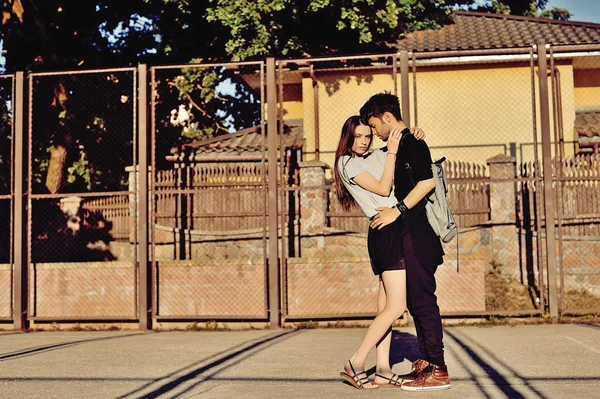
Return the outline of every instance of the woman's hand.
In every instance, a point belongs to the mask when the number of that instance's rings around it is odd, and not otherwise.
[[[396,128],[391,131],[386,144],[387,144],[388,153],[396,154],[397,153],[401,137],[401,131],[404,129]]]
[[[421,128],[417,127],[414,127],[410,128],[411,133],[415,136],[415,138],[419,140],[423,140],[424,139],[426,135],[424,131]]]

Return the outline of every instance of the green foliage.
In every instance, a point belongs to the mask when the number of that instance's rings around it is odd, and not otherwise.
[[[69,0],[20,0],[23,9],[14,10],[12,1],[2,3],[3,19],[0,35],[5,52],[7,71],[56,69],[134,65],[139,62],[151,64],[186,63],[200,59],[212,63],[258,59],[268,56],[297,57],[376,52],[390,52],[390,45],[406,32],[437,27],[446,22],[452,9],[473,9],[525,15],[542,15],[567,20],[571,15],[564,9],[545,10],[548,0],[274,0],[101,0],[91,1]],[[120,104],[114,94],[125,90],[110,76],[107,81],[83,84],[84,79],[74,78],[68,84],[71,93],[67,106],[52,108],[51,88],[42,88],[42,100],[33,92],[35,104],[33,148],[34,184],[40,186],[45,179],[48,157],[47,149],[61,140],[69,150],[65,176],[70,190],[122,189],[126,182],[123,176],[123,168],[131,163],[132,127],[124,119],[134,97],[128,92],[129,102]],[[157,99],[157,148],[165,152],[156,154],[158,162],[174,146],[254,125],[260,121],[260,106],[257,92],[237,74],[227,69],[190,67],[160,81],[169,85]],[[189,116],[184,125],[171,124],[171,111],[178,113],[182,105]],[[5,133],[0,138],[0,169],[10,157]],[[233,87],[233,93],[225,95],[216,90],[224,82]],[[1,125],[6,129],[9,110],[0,108]],[[98,102],[89,107],[89,95],[98,96]],[[7,187],[7,179],[0,175],[0,187]],[[102,153],[107,147],[119,150]]]
[[[207,10],[207,20],[223,25],[230,33],[225,48],[226,53],[234,60],[242,60],[270,55],[283,56],[319,55],[341,53],[352,53],[387,49],[386,43],[394,42],[400,33],[426,27],[435,27],[445,20],[450,6],[470,4],[474,1],[460,0],[447,2],[428,0],[280,0],[249,2],[242,0],[210,0],[211,5]]]
[[[562,8],[555,7],[549,10],[544,10],[540,15],[541,17],[554,19],[557,20],[568,20],[574,15],[566,9]]]
[[[487,1],[477,7],[477,11],[485,11],[506,14],[526,16],[550,18],[560,20],[569,20],[573,15],[566,9],[555,7],[551,9],[545,9],[549,0],[490,0],[492,1]]]
[[[404,33],[420,29],[434,28],[447,21],[448,14],[453,8],[567,19],[572,15],[566,10],[557,8],[546,10],[548,0],[258,0],[254,1],[240,0],[104,0],[100,1],[60,0],[20,0],[23,6],[23,14],[13,11],[10,2],[3,2],[4,21],[0,34],[6,52],[7,70],[110,66],[133,64],[137,62],[156,63],[176,63],[187,62],[200,56],[209,61],[242,60],[262,58],[266,56],[289,57],[360,53],[385,50]]]
[[[89,163],[86,157],[85,152],[80,150],[79,152],[80,156],[71,166],[67,168],[67,182],[71,184],[75,183],[78,179],[82,179],[85,186],[87,190],[91,190],[91,172],[89,168]]]
[[[11,79],[0,79],[0,195],[10,193],[11,181],[11,173],[10,175],[11,161],[12,133],[12,111],[8,106],[11,102],[12,98],[11,93]]]
[[[127,188],[127,176],[126,167],[133,164],[133,134],[135,128],[133,94],[133,72],[115,72],[111,73],[62,75],[54,76],[36,76],[32,82],[33,88],[32,97],[35,110],[32,114],[32,149],[31,160],[33,177],[32,184],[35,193],[46,193],[45,184],[51,151],[55,145],[64,147],[67,151],[61,192],[112,191],[119,191]],[[68,95],[60,105],[55,100],[57,89],[62,87]]]

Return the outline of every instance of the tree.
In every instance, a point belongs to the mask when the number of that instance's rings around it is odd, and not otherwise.
[[[255,0],[100,0],[92,1],[70,0],[4,0],[2,7],[2,28],[0,35],[5,49],[7,70],[49,70],[73,68],[123,66],[143,62],[152,64],[185,63],[195,60],[218,62],[262,59],[266,56],[296,57],[377,52],[390,52],[389,46],[404,32],[437,27],[445,23],[452,9],[477,9],[525,15],[538,15],[546,6],[548,0],[495,0],[483,2],[474,0]],[[164,107],[158,124],[170,132],[162,136],[165,148],[244,127],[259,120],[257,97],[236,74],[225,68],[183,68],[173,76],[164,76],[158,82],[167,86],[158,100]],[[110,117],[105,111],[120,106],[117,98],[107,98],[97,112],[81,108],[74,99],[91,92],[74,75],[56,80],[43,96],[46,124],[36,137],[51,137],[51,142],[35,143],[39,149],[37,170],[47,174],[35,181],[44,181],[48,191],[55,193],[75,184],[92,189],[93,175],[109,176],[95,162],[93,142],[81,146],[92,130],[100,138],[110,134],[105,128]],[[226,95],[217,91],[223,81],[236,88],[235,93]],[[568,11],[554,12],[547,10],[553,17],[569,18]],[[99,90],[111,90],[119,85],[97,86]],[[129,145],[126,138],[122,138],[122,149]]]
[[[4,78],[0,78],[0,228],[4,230],[0,234],[0,263],[8,263],[10,259],[10,238],[11,234],[7,232],[10,227],[11,204],[9,198],[11,197],[1,197],[10,195],[12,191],[11,172],[12,125],[12,113],[8,106],[11,96],[12,83],[10,79]]]
[[[549,0],[494,0],[485,2],[486,3],[477,7],[478,11],[483,11],[516,15],[550,18],[560,20],[567,20],[571,18],[572,14],[566,9],[555,7],[551,9],[545,9]]]

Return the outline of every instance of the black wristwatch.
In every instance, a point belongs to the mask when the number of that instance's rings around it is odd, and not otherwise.
[[[401,200],[395,205],[398,210],[399,210],[401,215],[407,212],[409,208],[408,208],[404,202],[404,200]]]

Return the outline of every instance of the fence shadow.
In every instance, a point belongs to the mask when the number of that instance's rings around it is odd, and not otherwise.
[[[11,352],[0,355],[0,362],[34,355],[78,345],[94,342],[108,340],[123,338],[140,335],[146,333],[140,332],[141,333],[136,333],[114,336],[107,336],[95,338],[72,341],[30,348],[23,349],[18,351]],[[6,335],[8,334],[0,334],[0,336]]]
[[[218,353],[216,359],[205,365],[197,367],[197,365],[209,359],[204,359],[190,366],[185,367],[168,375],[153,381],[139,388],[118,397],[117,399],[124,399],[140,393],[154,384],[173,377],[187,369],[193,368],[186,373],[174,379],[164,383],[164,384],[148,393],[136,397],[139,399],[147,399],[160,397],[172,391],[178,387],[198,377],[205,372],[210,371],[223,364],[229,362],[226,366],[206,376],[173,397],[183,395],[225,369],[229,368],[281,341],[289,338],[296,334],[301,330],[296,330],[272,334],[249,344],[244,345],[240,348],[230,353],[231,349]]]
[[[497,388],[509,398],[516,398],[523,397],[523,394],[515,389],[502,373],[481,357],[481,352],[492,358],[496,362],[508,370],[523,382],[525,388],[527,388],[534,397],[545,399],[547,397],[532,386],[529,382],[528,378],[521,376],[512,368],[507,364],[502,361],[488,350],[476,343],[468,343],[469,339],[465,337],[460,337],[458,333],[449,331],[445,329],[444,332],[445,336],[450,337],[487,375],[494,383]]]
[[[390,351],[390,366],[394,367],[396,365],[405,361],[405,360],[411,363],[420,358],[418,347],[417,337],[413,334],[401,331],[392,330],[392,339]],[[375,366],[367,370],[367,374],[372,374],[376,372],[376,368]]]

